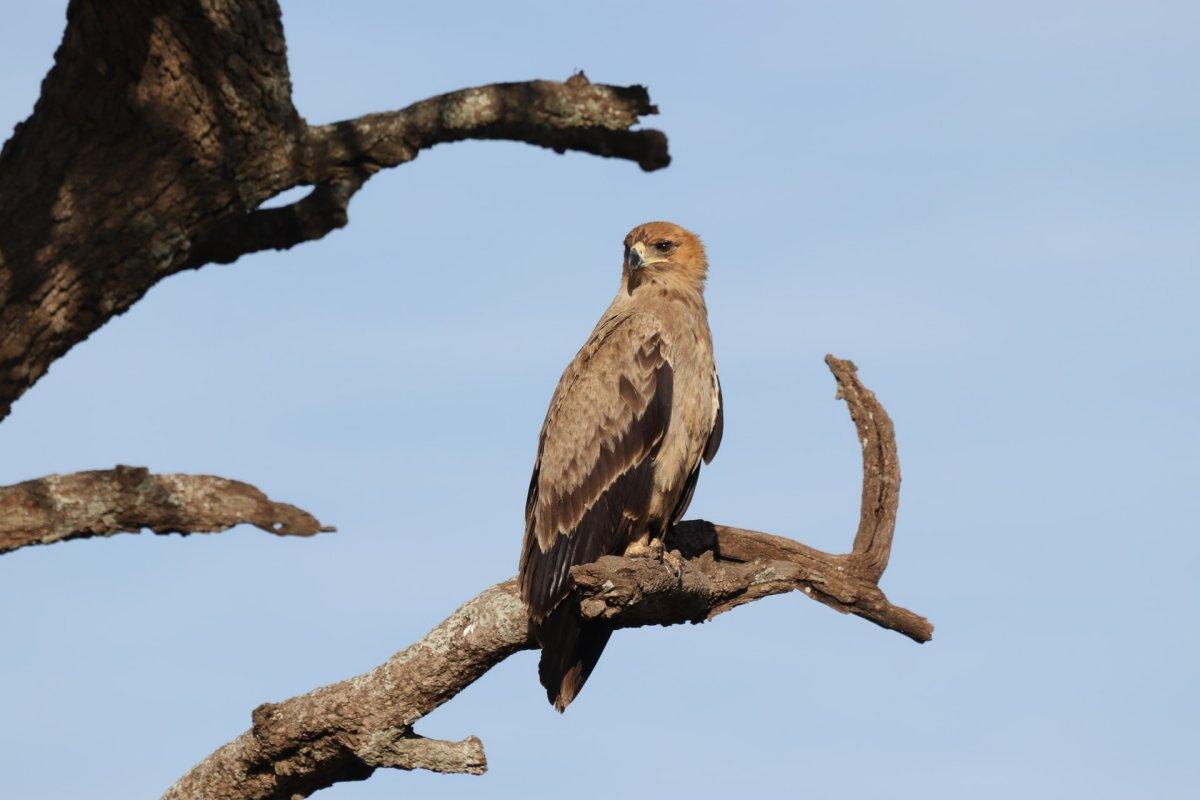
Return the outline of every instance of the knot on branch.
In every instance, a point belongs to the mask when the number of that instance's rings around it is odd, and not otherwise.
[[[267,732],[272,721],[273,712],[277,709],[277,705],[269,702],[265,702],[254,708],[251,714],[252,722],[252,729],[257,737],[264,740],[267,738]]]

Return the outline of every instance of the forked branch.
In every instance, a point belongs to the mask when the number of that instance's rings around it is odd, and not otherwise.
[[[844,613],[851,613],[924,643],[932,638],[932,623],[915,613],[891,604],[877,585],[890,557],[899,497],[900,473],[892,422],[874,394],[859,381],[854,363],[829,356],[825,360],[838,383],[838,397],[846,401],[863,450],[863,485],[859,528],[850,554],[828,554],[784,537],[696,520],[678,524],[667,543],[685,557],[680,568],[651,560],[607,557],[572,570],[582,600],[581,611],[586,618],[609,620],[623,627],[705,621],[745,603],[767,596],[797,590]]]
[[[487,588],[417,642],[367,673],[254,711],[252,728],[205,759],[165,793],[166,800],[292,800],[342,781],[367,779],[378,766],[477,774],[487,768],[481,745],[473,736],[461,742],[425,741],[414,734],[413,725],[515,652],[536,647],[514,579]],[[852,613],[923,643],[932,637],[931,622],[889,602],[876,584],[889,559],[898,501],[899,470],[891,421],[873,394],[859,382],[852,362],[825,358],[846,401],[863,446],[863,504],[859,530],[851,554],[831,555],[782,537],[699,521],[680,523],[668,541],[679,557],[657,560],[610,557],[572,569],[585,617],[607,619],[617,628],[702,621],[763,596],[797,590],[844,613]]]
[[[633,161],[648,172],[670,164],[666,135],[655,129],[633,130],[642,117],[658,113],[645,87],[593,84],[581,71],[564,82],[538,80],[471,87],[428,98],[399,110],[369,114],[336,123],[306,127],[288,187],[312,184],[313,190],[302,199],[280,208],[259,209],[229,220],[195,243],[186,267],[196,267],[208,263],[229,263],[246,254],[269,249],[285,249],[322,237],[347,224],[349,201],[371,176],[383,169],[405,164],[433,145],[468,140],[509,140],[545,147],[561,154],[569,150]]]

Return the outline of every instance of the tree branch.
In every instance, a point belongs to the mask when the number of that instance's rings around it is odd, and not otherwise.
[[[370,114],[337,123],[309,127],[298,160],[295,184],[315,185],[313,191],[297,202],[278,208],[257,210],[232,219],[195,244],[185,269],[209,263],[230,263],[242,255],[269,249],[283,250],[321,237],[348,224],[348,204],[356,192],[379,170],[405,164],[433,145],[470,139],[518,141],[549,148],[559,153],[571,150],[635,161],[648,172],[670,164],[666,136],[658,130],[630,130],[643,116],[658,113],[645,88],[592,84],[581,71],[563,83],[542,80],[494,84],[455,91],[423,100],[398,111]]]
[[[316,183],[365,164],[378,168],[396,166],[413,160],[421,150],[438,144],[471,139],[494,139],[518,141],[549,148],[559,153],[572,150],[635,161],[647,172],[669,165],[666,136],[658,130],[630,130],[644,116],[658,113],[644,86],[623,87],[591,83],[581,71],[564,82],[538,80],[514,83],[500,83],[454,91],[420,101],[398,111],[377,113],[327,125],[309,127],[304,161],[307,183]]]
[[[221,748],[190,771],[165,793],[164,800],[293,800],[340,782],[367,779],[377,767],[424,768],[436,763],[446,771],[481,773],[487,766],[480,742],[473,737],[464,740],[477,746],[468,764],[447,762],[438,757],[445,745],[413,737],[412,724],[459,693],[511,654],[535,646],[514,580],[491,587],[461,607],[422,639],[365,674],[274,704],[266,703],[253,710],[252,728]],[[384,763],[378,753],[405,752],[404,763]]]
[[[660,131],[632,129],[642,117],[656,112],[644,88],[591,84],[581,73],[565,82],[502,83],[447,93],[398,110],[325,125],[309,126],[294,105],[278,0],[212,0],[202,3],[72,1],[64,36],[35,108],[0,151],[0,418],[66,352],[116,315],[130,309],[155,283],[175,273],[269,249],[286,249],[346,225],[349,200],[375,172],[404,163],[434,144],[471,139],[504,139],[631,160],[648,170],[668,165],[666,137]],[[306,198],[282,208],[261,208],[268,199],[301,184],[314,187]]]
[[[891,604],[874,582],[859,575],[851,558],[798,547],[795,542],[775,536],[696,520],[679,524],[668,540],[668,547],[675,547],[685,560],[669,563],[647,559],[629,559],[609,556],[571,570],[581,601],[581,616],[590,619],[602,619],[621,627],[704,622],[743,604],[771,595],[798,591],[843,613],[851,613],[922,643],[931,640],[933,627],[928,620],[908,610]]]
[[[292,505],[272,501],[252,485],[213,476],[173,474],[155,475],[140,467],[119,466],[114,469],[48,476],[0,488],[0,555],[26,546],[150,529],[155,534],[221,532],[244,522],[281,536],[306,536],[335,529],[323,526],[308,513]]]
[[[513,653],[536,647],[515,579],[487,588],[417,642],[367,673],[254,711],[252,728],[205,759],[165,793],[164,800],[292,800],[342,781],[366,779],[379,766],[479,773],[487,767],[480,743],[473,737],[458,743],[432,742],[415,736],[412,726]],[[699,521],[680,523],[669,536],[670,555],[662,561],[608,557],[572,569],[584,617],[606,620],[616,628],[701,622],[763,596],[797,590],[844,613],[852,613],[921,642],[931,639],[933,625],[917,614],[891,604],[876,585],[890,553],[898,499],[899,471],[891,422],[873,394],[859,383],[853,363],[828,356],[826,360],[837,381],[863,443],[864,494],[860,528],[851,554],[831,555],[782,537]]]
[[[348,210],[349,202],[369,177],[361,173],[330,180],[314,187],[311,192],[296,202],[277,208],[258,209],[243,216],[232,218],[219,225],[214,231],[195,242],[182,269],[193,269],[210,263],[229,264],[245,255],[266,250],[285,250],[305,242],[318,240],[334,230],[344,227],[349,221]]]

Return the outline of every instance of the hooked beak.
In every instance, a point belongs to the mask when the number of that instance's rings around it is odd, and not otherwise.
[[[628,257],[628,263],[632,269],[638,269],[644,265],[644,243],[638,242],[631,247]]]

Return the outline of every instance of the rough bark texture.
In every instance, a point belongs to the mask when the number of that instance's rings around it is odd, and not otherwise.
[[[122,0],[71,0],[65,34],[32,116],[18,127],[0,154],[0,420],[54,361],[112,317],[125,311],[159,280],[180,271],[266,249],[281,249],[320,237],[346,224],[349,199],[374,172],[410,161],[425,147],[465,139],[505,139],[632,160],[648,171],[669,163],[665,135],[653,130],[632,131],[640,116],[656,113],[644,88],[592,84],[581,74],[563,83],[541,81],[485,86],[431,98],[404,109],[326,125],[309,126],[294,107],[279,5],[275,0]],[[279,209],[259,209],[264,200],[301,184],[314,187],[306,198]]]
[[[48,476],[0,488],[0,555],[22,547],[148,529],[157,534],[219,532],[240,524],[251,524],[276,535],[307,536],[335,529],[322,526],[312,515],[292,505],[271,501],[259,489],[247,484],[213,476],[176,474],[156,475],[141,467],[118,466],[114,469]]]
[[[251,728],[204,760],[165,793],[167,800],[293,800],[341,781],[366,779],[378,766],[477,774],[487,768],[480,742],[473,737],[459,742],[436,742],[415,736],[412,725],[457,694],[513,652],[536,647],[514,578],[489,588],[460,608],[422,639],[365,674],[253,711]],[[782,537],[698,521],[679,524],[668,543],[674,553],[662,560],[609,557],[572,569],[584,617],[605,619],[619,627],[700,622],[760,597],[797,590],[842,612],[853,613],[923,643],[932,637],[932,624],[917,614],[891,604],[876,585],[890,557],[900,476],[891,421],[872,393],[860,384],[853,363],[826,357],[863,444],[863,503],[859,530],[851,554],[827,554]]]

